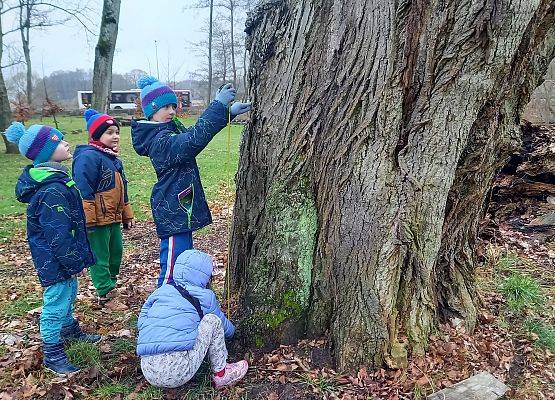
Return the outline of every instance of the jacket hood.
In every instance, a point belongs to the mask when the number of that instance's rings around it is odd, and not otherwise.
[[[26,167],[20,176],[16,185],[16,196],[18,200],[23,203],[29,203],[34,194],[43,186],[56,182],[66,185],[73,181],[62,165],[57,166],[52,164],[49,166],[41,166],[35,167],[31,165]]]
[[[131,124],[132,139],[133,147],[138,154],[144,156],[149,156],[150,147],[157,133],[162,130],[166,129],[175,130],[175,125],[172,121],[164,123],[143,120],[137,121],[133,120]]]
[[[183,286],[190,284],[204,288],[206,287],[212,274],[213,266],[212,258],[206,253],[196,250],[187,250],[178,256],[174,266],[173,275],[173,279],[178,285]]]
[[[77,145],[74,152],[73,158],[75,159],[79,156],[85,154],[86,152],[93,151],[97,151],[96,149],[91,146],[87,144],[85,145]]]

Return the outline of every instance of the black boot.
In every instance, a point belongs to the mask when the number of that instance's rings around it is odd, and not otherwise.
[[[66,342],[74,340],[77,341],[81,341],[91,343],[96,343],[101,340],[101,336],[94,334],[89,334],[82,331],[78,322],[74,320],[73,324],[62,328],[61,333],[62,342]]]

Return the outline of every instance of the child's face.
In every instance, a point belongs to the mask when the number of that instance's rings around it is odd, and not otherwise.
[[[176,113],[176,105],[174,104],[170,104],[158,110],[151,118],[153,121],[160,122],[170,122],[175,115]]]
[[[55,151],[51,157],[51,160],[56,162],[60,162],[65,161],[71,158],[72,156],[68,142],[62,140],[58,145]]]
[[[119,144],[119,136],[120,138],[119,128],[116,126],[110,126],[102,135],[99,140],[103,144],[108,147],[112,149],[117,149],[117,148]]]

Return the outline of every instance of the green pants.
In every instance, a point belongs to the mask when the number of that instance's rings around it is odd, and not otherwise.
[[[120,223],[113,224],[88,228],[88,238],[93,252],[97,260],[96,264],[89,268],[90,276],[99,296],[103,296],[110,292],[116,285],[118,275],[122,258],[123,247],[121,225]]]

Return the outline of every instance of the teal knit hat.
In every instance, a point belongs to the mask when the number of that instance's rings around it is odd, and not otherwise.
[[[170,104],[178,104],[177,96],[173,90],[168,86],[159,81],[155,78],[151,76],[144,76],[137,81],[137,85],[141,90],[141,95],[140,93],[142,107],[146,118],[149,119],[160,109]]]
[[[35,165],[49,161],[56,149],[58,145],[63,139],[64,135],[58,130],[52,127],[45,125],[32,125],[26,130],[24,125],[19,122],[13,122],[5,131],[6,138],[11,142],[18,144],[19,150],[22,155],[32,160]]]

